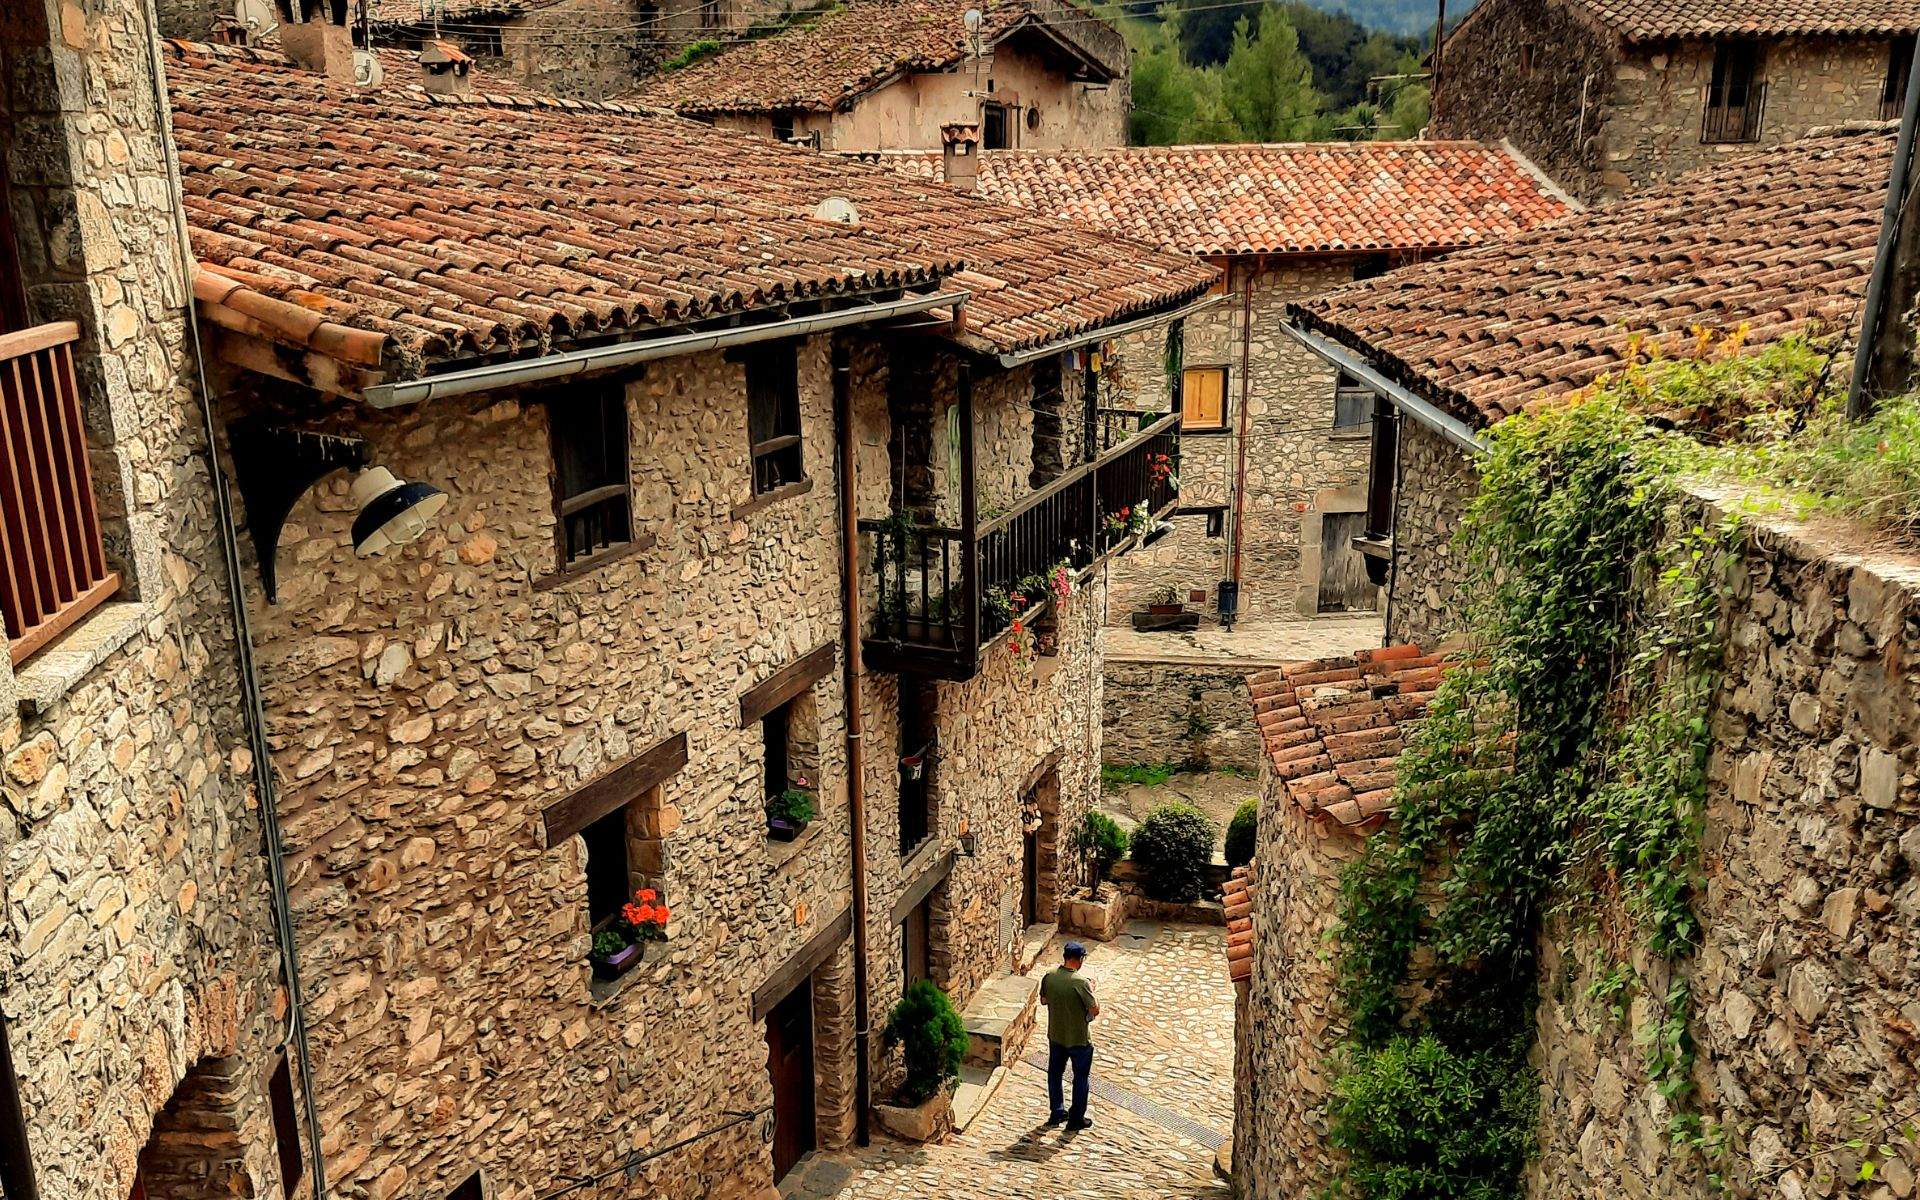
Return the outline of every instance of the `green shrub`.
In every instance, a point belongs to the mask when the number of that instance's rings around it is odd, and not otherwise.
[[[1104,790],[1111,792],[1133,785],[1157,787],[1165,783],[1180,770],[1180,765],[1173,763],[1144,764],[1102,765],[1102,781]]]
[[[712,39],[701,39],[689,44],[676,56],[662,63],[659,69],[664,73],[685,68],[721,52],[722,46],[719,41]]]
[[[1104,881],[1113,864],[1126,857],[1129,846],[1129,834],[1110,817],[1097,810],[1088,810],[1075,831],[1072,844],[1074,851],[1091,864],[1094,887]]]
[[[1202,895],[1206,871],[1211,862],[1216,831],[1214,825],[1197,809],[1188,804],[1170,803],[1154,810],[1131,836],[1131,856],[1145,874],[1145,888],[1153,899],[1177,903],[1190,903]]]
[[[767,798],[765,809],[766,816],[770,819],[783,819],[796,824],[808,824],[815,816],[817,812],[813,795],[809,792],[799,788],[791,787],[779,795]]]
[[[1259,800],[1251,797],[1239,805],[1229,822],[1224,841],[1224,853],[1229,867],[1244,866],[1251,862],[1255,856]]]
[[[945,993],[929,980],[921,980],[911,985],[890,1012],[884,1032],[886,1044],[903,1046],[906,1071],[901,1097],[907,1104],[918,1104],[928,1099],[958,1077],[968,1043],[965,1025]]]

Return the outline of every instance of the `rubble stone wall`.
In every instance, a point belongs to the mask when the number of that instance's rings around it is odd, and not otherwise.
[[[1477,469],[1470,455],[1416,420],[1403,416],[1399,423],[1399,455],[1393,536],[1393,564],[1387,599],[1387,644],[1416,643],[1425,646],[1439,645],[1448,635],[1460,632],[1464,617],[1461,604],[1466,566],[1452,544],[1477,485]]]
[[[1246,681],[1249,670],[1228,665],[1106,660],[1102,758],[1112,764],[1183,762],[1256,771],[1263,757]]]
[[[196,1066],[218,1058],[259,1066],[226,1092],[223,1141],[187,1168],[218,1168],[222,1195],[280,1196],[272,1132],[264,1117],[265,1071],[283,1039],[287,1003],[281,980],[201,412],[193,388],[179,222],[148,50],[155,33],[144,2],[105,0],[89,5],[22,0],[0,8],[0,139],[30,320],[76,320],[82,335],[75,348],[93,485],[120,594],[17,668],[0,663],[0,998],[18,1084],[40,1194],[50,1200],[124,1200],[157,1119]]]

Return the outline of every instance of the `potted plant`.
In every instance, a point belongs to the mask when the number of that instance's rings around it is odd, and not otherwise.
[[[659,901],[658,893],[652,888],[641,888],[621,910],[593,932],[590,959],[594,975],[603,980],[615,980],[640,963],[646,941],[666,941],[666,928],[671,915],[669,907]]]
[[[1185,606],[1181,599],[1178,591],[1171,585],[1163,585],[1154,589],[1149,595],[1148,609],[1151,614],[1161,616],[1176,616],[1185,612]]]
[[[897,1137],[922,1142],[934,1140],[952,1126],[950,1087],[958,1078],[969,1041],[963,1021],[945,993],[936,984],[924,979],[911,985],[889,1014],[884,1031],[885,1044],[902,1048],[905,1072],[894,1103],[874,1105],[881,1125]]]
[[[1128,898],[1118,887],[1105,880],[1114,863],[1127,856],[1130,836],[1114,819],[1098,810],[1089,810],[1075,828],[1071,841],[1072,849],[1086,862],[1090,883],[1088,887],[1070,897],[1063,913],[1062,927],[1102,941],[1111,941],[1119,935],[1127,920]]]
[[[781,793],[768,797],[765,804],[768,835],[776,841],[793,842],[804,832],[816,814],[814,796],[807,788],[807,780],[801,778]]]

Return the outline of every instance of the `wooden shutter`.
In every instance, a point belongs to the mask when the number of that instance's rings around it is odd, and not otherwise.
[[[1183,428],[1222,428],[1225,424],[1226,369],[1219,367],[1188,368],[1184,373],[1183,396]]]

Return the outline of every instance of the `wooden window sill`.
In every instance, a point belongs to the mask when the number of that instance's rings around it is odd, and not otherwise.
[[[760,494],[735,506],[730,512],[733,519],[742,519],[789,498],[805,494],[813,489],[813,480],[809,478],[775,488]]]
[[[643,534],[628,541],[574,561],[557,571],[534,580],[533,587],[534,592],[541,592],[572,583],[606,566],[652,549],[657,545],[657,539],[651,535]]]

